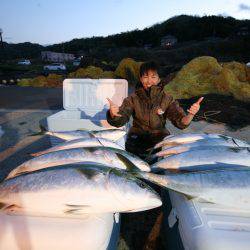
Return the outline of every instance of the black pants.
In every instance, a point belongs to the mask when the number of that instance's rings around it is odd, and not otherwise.
[[[163,140],[163,138],[167,135],[163,134],[153,134],[149,133],[145,134],[136,134],[130,133],[132,134],[128,134],[127,139],[125,144],[125,148],[127,151],[136,155],[150,164],[152,164],[157,161],[157,157],[152,157],[152,153],[153,154],[161,150],[161,149],[156,150],[152,150],[153,147],[159,142]]]

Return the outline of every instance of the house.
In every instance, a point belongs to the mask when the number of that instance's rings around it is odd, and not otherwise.
[[[73,61],[75,58],[76,57],[72,54],[65,53],[61,53],[49,51],[42,51],[41,54],[42,60],[45,61],[54,62],[58,62]]]
[[[162,37],[161,42],[161,47],[165,48],[169,48],[176,44],[177,42],[177,38],[175,36],[169,35],[165,35],[167,36]]]

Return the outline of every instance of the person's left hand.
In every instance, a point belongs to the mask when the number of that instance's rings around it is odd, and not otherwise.
[[[200,104],[204,98],[205,97],[200,97],[198,101],[196,102],[187,110],[189,114],[193,115],[193,116],[198,112],[200,108]]]

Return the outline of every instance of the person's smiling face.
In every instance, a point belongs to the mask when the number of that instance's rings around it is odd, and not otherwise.
[[[156,85],[160,82],[160,79],[158,74],[157,71],[152,70],[148,70],[147,72],[140,77],[140,80],[143,86],[146,90],[150,88],[151,86]]]

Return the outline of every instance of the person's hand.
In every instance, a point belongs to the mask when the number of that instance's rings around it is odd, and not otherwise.
[[[200,97],[198,101],[196,102],[187,110],[189,114],[193,115],[193,116],[198,112],[200,108],[200,104],[204,98],[205,97]]]
[[[119,114],[119,106],[118,106],[112,102],[109,98],[106,99],[108,100],[110,107],[110,114],[112,118],[116,117],[120,117],[123,116]]]

